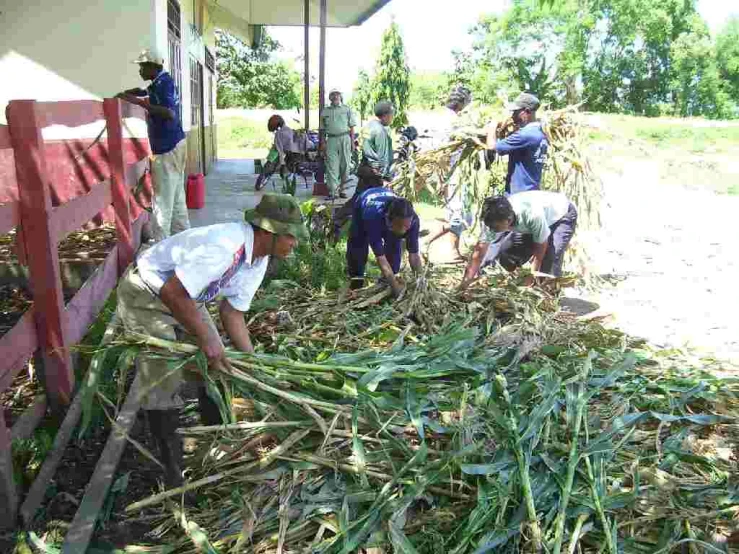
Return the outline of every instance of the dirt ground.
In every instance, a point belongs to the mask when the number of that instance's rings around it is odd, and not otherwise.
[[[675,168],[661,156],[612,159],[601,173],[608,202],[603,211],[604,229],[588,238],[596,272],[615,276],[619,282],[614,286],[607,286],[591,298],[613,314],[610,323],[632,334],[643,337],[660,346],[687,346],[721,358],[739,361],[739,337],[736,312],[739,307],[739,272],[737,218],[739,211],[739,196],[716,193],[703,187],[688,187],[674,184]],[[685,170],[690,171],[691,162],[685,162]]]

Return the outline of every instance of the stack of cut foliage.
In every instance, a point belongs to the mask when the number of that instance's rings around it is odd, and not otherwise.
[[[419,192],[426,190],[443,202],[448,201],[446,184],[452,172],[459,172],[459,182],[463,184],[464,203],[475,208],[475,214],[486,196],[503,193],[507,168],[506,160],[497,159],[487,170],[485,160],[485,133],[481,128],[488,123],[478,118],[476,127],[463,128],[457,132],[450,142],[432,150],[422,151],[406,162],[397,167],[397,176],[392,184],[393,189],[410,198],[416,198]],[[575,203],[580,215],[579,224],[588,229],[594,229],[600,227],[600,204],[603,197],[602,184],[595,174],[584,152],[586,135],[580,122],[576,107],[569,107],[565,109],[541,114],[540,120],[549,143],[548,157],[542,184],[542,189],[562,192]],[[497,134],[499,139],[505,138],[517,129],[511,118],[498,123]]]
[[[311,290],[302,315],[291,297],[282,302],[283,324],[321,340],[301,340],[277,354],[227,354],[231,365],[220,372],[208,371],[194,346],[140,337],[121,342],[117,347],[156,351],[176,365],[187,362],[203,374],[229,423],[223,426],[180,429],[200,445],[189,460],[186,487],[139,500],[127,508],[127,514],[157,514],[153,543],[146,552],[268,552],[353,553],[374,547],[385,553],[476,553],[561,552],[612,553],[724,552],[722,544],[736,536],[738,503],[736,447],[739,380],[716,378],[709,361],[691,359],[673,352],[654,352],[616,332],[554,312],[551,294],[506,284],[492,297],[490,283],[478,283],[469,293],[467,309],[455,311],[448,276],[431,274],[419,287],[447,302],[447,314],[431,326],[399,324],[390,347],[370,348],[387,340],[385,322],[410,306],[410,297],[395,304],[367,302],[368,297],[355,297],[351,314],[365,314],[364,327],[347,336],[338,319],[354,316]],[[184,491],[193,491],[198,501],[182,501]]]
[[[542,288],[519,287],[524,277],[524,272],[510,274],[501,270],[487,273],[478,285],[463,292],[458,287],[462,269],[427,266],[421,278],[408,280],[404,294],[396,301],[391,301],[391,290],[387,285],[378,284],[356,291],[339,290],[331,291],[301,288],[290,282],[274,281],[259,295],[254,305],[256,313],[250,322],[250,328],[263,344],[285,347],[307,343],[312,345],[354,350],[360,347],[387,347],[402,334],[411,342],[436,333],[451,323],[460,323],[467,326],[480,325],[490,340],[502,329],[519,328],[525,321],[530,327],[535,321],[541,333],[545,333],[546,322],[555,315],[557,304],[554,292],[571,283],[571,278],[552,279]]]

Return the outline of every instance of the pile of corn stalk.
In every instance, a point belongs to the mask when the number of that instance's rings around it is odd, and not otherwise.
[[[397,174],[391,186],[402,195],[414,200],[422,190],[426,190],[443,202],[448,201],[446,184],[453,172],[459,172],[459,182],[464,184],[464,205],[475,207],[473,211],[476,217],[485,197],[503,192],[507,170],[507,159],[498,158],[488,170],[485,163],[485,141],[482,126],[490,122],[478,121],[479,131],[465,129],[457,132],[450,142],[434,149],[417,153],[412,159],[396,168]],[[561,110],[541,113],[540,121],[549,143],[548,158],[543,177],[542,189],[563,192],[577,207],[579,215],[579,226],[588,230],[600,228],[600,210],[603,197],[602,184],[593,171],[585,152],[586,134],[580,121],[576,105]],[[496,131],[499,139],[505,138],[516,130],[515,123],[509,118],[499,123]]]
[[[343,349],[356,349],[359,341],[365,347],[387,347],[402,334],[411,342],[439,332],[451,323],[457,322],[467,326],[481,326],[489,340],[493,340],[502,329],[508,330],[524,321],[532,328],[535,322],[539,334],[546,333],[547,321],[556,315],[557,305],[555,293],[573,282],[571,277],[551,279],[540,288],[520,287],[527,273],[510,274],[502,270],[491,270],[476,284],[464,291],[459,290],[460,269],[427,265],[421,276],[407,278],[405,291],[399,299],[391,302],[392,290],[381,282],[357,291],[341,290],[336,291],[312,290],[298,287],[292,282],[272,281],[255,301],[256,313],[249,322],[251,331],[262,344],[269,345],[276,351],[283,347],[305,343]]]
[[[200,368],[229,423],[219,427],[188,427],[178,431],[200,445],[189,460],[185,487],[138,500],[125,509],[131,515],[157,516],[146,552],[411,553],[557,552],[612,553],[724,552],[739,531],[736,445],[739,380],[716,378],[711,361],[692,359],[675,352],[655,352],[619,333],[556,313],[556,293],[517,286],[515,280],[478,282],[463,298],[453,291],[451,276],[432,270],[395,303],[374,287],[340,304],[339,297],[303,290],[304,300],[283,291],[273,313],[285,313],[269,333],[284,333],[303,346],[300,353],[285,347],[276,354],[228,353],[229,365],[221,372],[205,371],[203,359],[194,346],[143,337],[117,346],[153,351]],[[350,318],[364,314],[364,327],[351,328]],[[414,321],[422,304],[429,320]],[[197,502],[182,501],[184,492],[197,495]],[[383,325],[399,315],[394,329]]]

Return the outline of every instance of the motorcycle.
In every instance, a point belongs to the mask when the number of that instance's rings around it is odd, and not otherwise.
[[[317,181],[317,177],[322,177],[323,169],[323,161],[318,151],[319,139],[319,133],[315,131],[295,130],[295,142],[302,143],[305,152],[287,152],[285,159],[285,164],[280,166],[278,152],[274,145],[270,149],[264,167],[255,184],[255,190],[259,191],[270,181],[273,175],[279,171],[281,178],[288,180],[291,175],[294,187],[297,176],[301,176],[304,180],[306,188],[308,188],[307,176],[311,176]]]

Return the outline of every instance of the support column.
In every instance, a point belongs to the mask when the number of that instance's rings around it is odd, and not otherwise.
[[[326,39],[327,11],[327,0],[320,0],[320,35],[319,58],[319,111],[326,105],[325,98],[325,61]]]
[[[304,0],[304,111],[304,127],[307,132],[310,128],[310,54],[310,50],[309,46],[310,40],[310,0]]]

